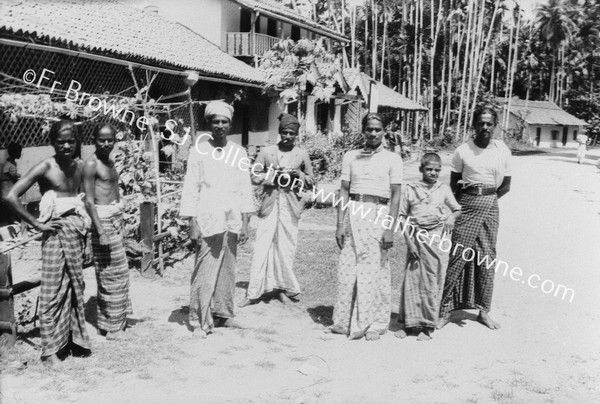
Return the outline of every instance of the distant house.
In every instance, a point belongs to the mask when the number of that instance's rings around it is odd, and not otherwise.
[[[568,113],[553,103],[548,101],[528,101],[516,99],[511,99],[510,102],[509,118],[507,130],[520,131],[524,140],[528,141],[539,147],[575,147],[579,144],[576,141],[577,136],[585,130],[586,122]],[[503,106],[506,104],[506,99],[498,99]]]

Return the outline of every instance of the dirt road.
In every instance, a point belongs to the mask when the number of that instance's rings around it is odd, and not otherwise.
[[[600,156],[600,152],[591,153],[585,165],[576,164],[574,150],[514,157],[513,190],[499,202],[501,211],[498,258],[508,263],[507,275],[497,272],[492,316],[503,326],[500,331],[490,331],[474,321],[476,312],[464,313],[462,319],[435,333],[430,342],[418,342],[413,338],[398,340],[389,333],[378,342],[350,341],[341,336],[323,334],[322,322],[330,313],[331,295],[319,305],[285,307],[277,303],[253,305],[238,311],[238,318],[251,328],[244,330],[220,330],[206,340],[195,340],[185,325],[191,260],[184,261],[168,271],[165,277],[149,281],[132,273],[132,298],[137,320],[130,332],[134,340],[121,344],[110,343],[93,334],[94,354],[91,359],[67,359],[64,371],[46,371],[39,363],[39,353],[23,342],[1,362],[8,366],[1,372],[1,403],[74,402],[99,403],[179,403],[183,402],[282,403],[377,403],[400,402],[433,403],[526,403],[567,402],[592,403],[600,400],[600,319],[598,313],[600,306],[600,173],[593,165]],[[333,254],[328,262],[313,262],[315,270],[325,270],[327,277],[335,272],[335,252],[331,221],[315,226],[304,223],[299,239],[318,238]],[[243,296],[251,249],[241,250],[238,301]],[[87,271],[87,302],[93,301],[95,287],[92,272]],[[416,176],[416,164],[407,165],[407,178]],[[40,339],[31,334],[33,344]]]

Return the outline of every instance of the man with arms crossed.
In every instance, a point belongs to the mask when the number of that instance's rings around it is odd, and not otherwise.
[[[462,214],[457,221],[452,234],[452,246],[441,303],[438,329],[444,327],[450,320],[451,311],[459,309],[480,309],[478,321],[492,330],[499,329],[500,325],[491,319],[488,313],[491,307],[495,269],[494,266],[487,267],[485,262],[492,262],[496,257],[496,244],[499,221],[498,199],[509,192],[511,180],[510,151],[501,140],[491,138],[498,121],[497,113],[492,107],[484,106],[475,110],[473,117],[473,125],[475,129],[475,138],[457,148],[452,159],[450,186],[462,208]]]
[[[227,140],[233,115],[233,107],[221,101],[215,101],[206,105],[205,118],[211,129],[211,135],[203,134],[211,139],[204,142],[196,142],[190,151],[181,200],[180,215],[190,217],[190,238],[196,245],[195,267],[192,274],[191,283],[189,321],[199,338],[206,338],[214,327],[241,328],[234,318],[234,302],[237,242],[245,243],[248,236],[248,224],[250,215],[254,210],[249,170],[243,170],[239,160],[247,160],[247,154],[241,146]]]
[[[55,155],[40,162],[15,184],[6,198],[6,202],[19,217],[44,234],[42,241],[42,253],[41,286],[39,296],[39,312],[42,354],[42,360],[52,367],[69,351],[76,356],[89,356],[91,347],[85,324],[84,309],[84,285],[82,269],[86,233],[91,223],[84,206],[83,195],[78,195],[82,179],[82,162],[73,158],[79,149],[80,139],[73,121],[61,120],[52,125],[49,136],[55,151]],[[40,217],[36,220],[21,204],[18,198],[24,194],[36,181],[43,195],[40,204]]]
[[[94,133],[95,153],[85,163],[83,171],[83,179],[86,198],[85,202],[86,208],[92,219],[93,225],[92,237],[93,257],[96,272],[97,286],[97,321],[98,329],[102,334],[106,333],[106,339],[123,339],[126,325],[127,314],[131,314],[131,305],[129,297],[129,269],[123,242],[123,208],[119,194],[118,177],[114,161],[109,158],[116,141],[115,129],[111,126],[106,124],[96,128]]]

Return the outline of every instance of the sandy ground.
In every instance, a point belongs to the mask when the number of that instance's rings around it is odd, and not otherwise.
[[[500,201],[501,219],[497,257],[523,272],[516,282],[507,274],[497,273],[492,316],[503,325],[500,331],[490,331],[474,321],[476,312],[466,312],[427,342],[418,342],[413,338],[398,340],[390,332],[377,342],[349,341],[342,336],[324,334],[322,322],[327,322],[334,296],[322,297],[322,304],[283,306],[279,303],[259,304],[238,310],[238,319],[250,327],[245,330],[220,329],[206,340],[195,339],[185,325],[191,258],[178,263],[161,278],[147,280],[132,271],[132,294],[136,323],[129,332],[135,340],[122,344],[106,341],[89,326],[95,355],[88,359],[67,359],[67,372],[47,371],[38,363],[39,352],[32,347],[40,339],[33,333],[3,360],[8,367],[1,372],[1,403],[71,402],[154,403],[206,402],[259,403],[386,403],[391,402],[456,403],[594,403],[600,399],[599,287],[600,239],[600,171],[594,167],[600,152],[590,152],[585,165],[575,164],[575,150],[562,150],[553,153],[514,157],[513,191]],[[329,262],[313,262],[328,280],[334,275],[337,250],[334,246],[332,220],[318,225],[303,222],[300,239],[317,238],[332,252]],[[237,301],[243,297],[252,249],[240,250]],[[531,288],[524,280],[535,274],[534,285],[545,282],[546,291],[561,284],[576,291],[573,299]],[[92,269],[86,271],[86,302],[94,301],[95,285]],[[415,178],[418,169],[414,163],[406,165],[407,178]],[[309,256],[297,258],[312,264]],[[392,304],[396,312],[397,297]]]

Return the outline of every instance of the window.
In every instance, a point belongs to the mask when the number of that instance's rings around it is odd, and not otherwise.
[[[573,140],[577,140],[578,132],[578,130],[574,130],[573,133]]]
[[[559,135],[559,131],[555,130],[552,130],[551,133],[551,139],[555,141],[556,140],[558,140]]]
[[[295,41],[298,41],[300,38],[300,28],[296,26],[292,26],[291,29],[291,39]]]

